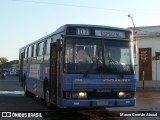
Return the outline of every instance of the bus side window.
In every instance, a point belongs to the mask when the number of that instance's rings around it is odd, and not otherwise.
[[[38,50],[37,48],[38,52],[37,50],[38,53],[37,62],[41,62],[39,63],[43,62],[43,58],[44,48],[44,42],[42,42],[38,44]]]
[[[25,60],[25,52],[26,50],[24,48],[24,53],[23,57]]]
[[[31,45],[28,49],[28,63],[32,62],[31,61],[32,50],[32,46]]]
[[[44,43],[44,55],[46,55],[47,51],[47,41],[48,43],[47,39]]]
[[[32,45],[31,56],[31,62],[34,63],[36,62],[36,44],[34,45]]]
[[[27,59],[27,49],[26,47],[25,52],[24,58]]]
[[[23,61],[25,64],[25,59],[26,53],[26,49],[24,49]]]
[[[43,42],[41,43],[40,44],[39,48],[39,52],[38,56],[43,56],[44,51],[43,53],[44,49],[44,42]]]
[[[39,42],[36,47],[36,58],[38,56],[39,46]]]
[[[28,58],[29,50],[29,46],[27,49],[27,61],[28,63]]]
[[[31,51],[32,47],[30,45],[28,53],[28,58],[32,57],[31,56]]]
[[[50,47],[51,39],[49,39],[45,41],[44,44],[44,55],[50,55]]]
[[[25,53],[24,57],[25,63],[28,63],[28,48],[29,47],[25,48]]]
[[[47,41],[47,45],[46,54],[49,55],[50,55],[50,45],[52,41],[52,38]]]
[[[35,43],[33,53],[33,57],[37,57],[37,45]]]
[[[40,47],[40,43],[38,43],[37,48],[37,56],[39,56]]]
[[[45,41],[44,46],[44,60],[45,62],[49,62],[50,56],[50,44],[52,39],[49,39]]]
[[[31,56],[32,58],[34,54],[34,45],[32,45]]]
[[[53,38],[51,38],[51,44],[53,42]]]

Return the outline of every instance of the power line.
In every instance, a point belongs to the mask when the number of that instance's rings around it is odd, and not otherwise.
[[[102,10],[112,11],[121,12],[128,12],[126,13],[130,12],[140,14],[145,14],[156,15],[160,15],[160,14],[156,13],[151,13],[139,11],[133,11],[129,10],[117,9],[104,8],[92,6],[86,6],[71,4],[65,4],[50,2],[42,2],[30,0],[11,0],[11,1],[26,2],[26,3],[29,2],[27,3],[41,4],[55,5],[60,6],[76,7],[83,8],[95,9]]]

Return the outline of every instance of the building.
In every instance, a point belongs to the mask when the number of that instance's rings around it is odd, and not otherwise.
[[[160,81],[160,26],[144,26],[142,27],[130,28],[133,34],[132,39],[136,41],[137,45],[136,48],[136,56],[135,63],[136,73],[136,77],[137,81],[139,81],[143,80],[147,83],[149,83],[145,85],[149,86],[149,84],[156,84],[155,80],[156,81]],[[134,30],[135,32],[135,33],[133,32]]]
[[[0,70],[2,70],[6,72],[8,73],[6,74],[11,74],[9,73],[13,74],[17,74],[19,71],[19,60],[12,60],[14,61],[6,62],[2,67],[1,69],[0,67]]]

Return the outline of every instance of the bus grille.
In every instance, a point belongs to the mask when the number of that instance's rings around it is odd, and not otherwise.
[[[110,84],[104,85],[90,84],[91,85],[87,84],[73,84],[72,89],[74,91],[93,91],[98,89],[105,90],[107,89],[108,90],[121,91],[125,91],[123,90],[128,91],[135,91],[135,87],[131,84]]]
[[[103,85],[95,84],[73,84],[72,88],[72,92],[75,91],[83,91],[87,92],[87,99],[110,99],[119,98],[119,91],[123,91],[131,93],[131,96],[126,96],[126,98],[129,98],[134,97],[134,93],[135,89],[134,85],[130,84],[107,84]]]

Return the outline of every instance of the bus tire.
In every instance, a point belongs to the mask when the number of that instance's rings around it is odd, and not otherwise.
[[[44,89],[44,98],[46,106],[50,108],[51,106],[49,93],[50,91],[49,90],[49,86],[46,82]]]
[[[30,94],[28,90],[27,89],[27,84],[25,79],[24,82],[24,94],[25,96],[29,96]]]

